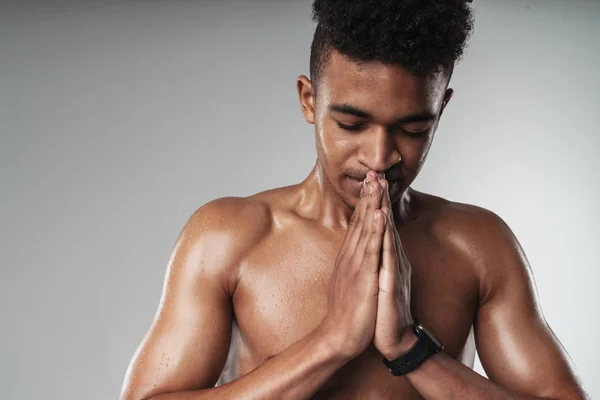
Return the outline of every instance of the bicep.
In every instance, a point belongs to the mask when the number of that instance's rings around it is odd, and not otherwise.
[[[508,228],[504,227],[503,234],[498,237],[493,247],[497,250],[488,258],[486,279],[481,303],[477,315],[475,326],[475,335],[478,353],[484,370],[490,379],[517,393],[547,398],[556,398],[562,395],[578,392],[578,387],[568,355],[546,322],[541,311],[531,270],[519,244]]]
[[[151,397],[163,393],[212,387],[216,382],[226,361],[229,347],[232,315],[230,298],[224,287],[223,266],[227,258],[218,256],[218,245],[214,243],[220,238],[205,235],[199,239],[189,221],[178,239],[170,259],[165,278],[160,304],[150,328],[136,351],[128,369],[121,397],[123,399],[139,399]]]

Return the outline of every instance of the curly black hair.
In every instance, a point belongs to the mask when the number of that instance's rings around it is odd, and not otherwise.
[[[350,59],[357,62],[378,61],[383,63],[400,65],[415,75],[427,74],[447,70],[450,74],[456,62],[460,60],[467,41],[473,29],[473,14],[468,0],[314,0],[312,11],[313,21],[317,23],[311,47],[310,62],[310,73],[314,89],[333,48]]]

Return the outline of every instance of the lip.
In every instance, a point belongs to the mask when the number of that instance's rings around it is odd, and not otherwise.
[[[352,177],[348,177],[348,180],[354,189],[361,190],[363,185],[363,180],[358,180]]]
[[[363,184],[363,180],[358,180],[352,177],[348,176],[348,180],[353,187],[358,189],[358,190],[362,189]],[[400,179],[395,179],[397,180],[388,180],[389,187],[395,186],[399,183]]]

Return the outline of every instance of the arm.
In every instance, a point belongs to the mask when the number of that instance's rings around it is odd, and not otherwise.
[[[476,249],[475,261],[480,269],[480,303],[474,327],[477,347],[482,365],[490,379],[484,378],[456,360],[443,353],[432,356],[419,367],[406,376],[425,399],[455,398],[459,399],[588,399],[573,371],[567,354],[545,321],[539,305],[532,275],[520,245],[507,225],[495,214],[479,209],[472,216],[476,232],[467,233],[471,249]]]
[[[226,362],[230,341],[232,310],[231,298],[237,277],[234,271],[243,252],[254,245],[270,227],[270,216],[262,205],[249,204],[248,200],[229,198],[209,203],[198,210],[190,219],[179,236],[169,263],[160,306],[150,329],[133,357],[127,372],[120,400],[217,399],[229,398],[244,399],[290,399],[309,398],[336,371],[351,358],[343,354],[341,336],[330,329],[320,327],[277,356],[272,358],[256,369],[233,382],[213,388]]]

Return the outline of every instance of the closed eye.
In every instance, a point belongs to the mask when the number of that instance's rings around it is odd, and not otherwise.
[[[349,131],[358,131],[364,128],[366,124],[362,123],[353,125],[347,125],[336,121],[338,126],[342,129]]]
[[[424,136],[430,131],[431,124],[424,129],[418,130],[409,130],[401,128],[396,128],[409,137],[416,138]],[[344,124],[336,120],[338,127],[344,130],[353,132],[357,132],[362,130],[366,127],[366,123],[362,123],[350,125]],[[393,133],[394,129],[391,130]]]
[[[421,123],[415,123],[407,124],[401,127],[396,128],[400,130],[409,137],[417,138],[421,137],[429,133],[433,125],[431,122],[425,122]]]
[[[410,137],[415,138],[421,137],[425,135],[429,132],[429,129],[424,129],[426,130],[419,131],[415,131],[403,130],[403,131],[406,135]]]

